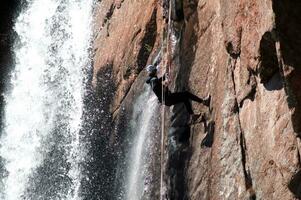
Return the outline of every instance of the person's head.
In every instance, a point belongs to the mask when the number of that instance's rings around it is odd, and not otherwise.
[[[150,76],[155,75],[156,75],[157,71],[157,68],[153,65],[148,65],[146,69],[148,73]]]

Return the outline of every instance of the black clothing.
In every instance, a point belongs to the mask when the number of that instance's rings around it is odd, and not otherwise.
[[[164,91],[164,96],[165,100],[164,102],[166,106],[169,106],[174,105],[180,103],[184,103],[187,110],[190,114],[193,114],[193,112],[190,100],[196,101],[200,103],[204,103],[204,100],[186,91],[185,92],[181,92],[171,93],[166,86],[163,87]],[[161,104],[162,102],[162,79],[165,80],[165,76],[159,78],[156,76],[149,76],[146,82],[148,85],[149,83],[153,91],[157,97]]]
[[[151,84],[150,85],[153,91],[157,97],[160,102],[161,103],[162,103],[162,81],[166,80],[165,79],[165,76],[164,76],[160,78],[159,78],[156,76],[149,76],[147,80],[146,81],[147,84]],[[165,95],[166,97],[169,92],[167,87],[165,87],[163,88],[164,90],[164,95],[165,93],[164,97]]]
[[[200,98],[194,95],[193,94],[186,91],[184,92],[169,93],[165,98],[165,105],[169,106],[174,105],[180,103],[184,103],[184,104],[186,108],[189,113],[190,114],[194,114],[192,108],[192,106],[190,100],[195,101],[200,103],[204,103],[203,99]]]

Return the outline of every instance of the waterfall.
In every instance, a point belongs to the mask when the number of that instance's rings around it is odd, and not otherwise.
[[[160,129],[156,126],[161,125],[155,120],[159,120],[160,116],[159,105],[158,107],[157,99],[146,85],[143,92],[137,99],[135,103],[132,119],[130,123],[130,128],[134,136],[133,141],[131,145],[129,159],[127,181],[126,185],[127,191],[127,195],[126,200],[132,200],[153,199],[156,197],[150,195],[152,192],[150,188],[157,178],[154,176],[154,172],[152,168],[158,159],[156,161],[158,150],[156,146],[156,142],[159,141],[160,134],[158,134]]]
[[[89,50],[91,39],[91,28],[93,0],[27,0],[26,6],[18,17],[14,28],[18,35],[14,50],[16,64],[11,74],[10,84],[5,95],[4,127],[1,131],[0,146],[0,199],[7,200],[30,199],[80,199],[80,189],[81,171],[80,163],[84,160],[84,150],[81,150],[80,133],[83,109],[83,100],[85,85],[87,81],[87,71],[90,65]]]

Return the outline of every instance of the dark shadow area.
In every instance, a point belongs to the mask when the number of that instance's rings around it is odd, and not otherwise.
[[[171,3],[172,8],[171,9],[172,13],[171,11],[171,19],[174,21],[180,22],[180,21],[184,20],[184,13],[183,4],[183,0],[176,0],[174,1],[170,1]]]
[[[180,200],[187,200],[188,198],[186,194],[187,189],[187,185],[185,183],[185,174],[186,176],[185,168],[187,164],[186,165],[188,156],[189,157],[190,153],[187,148],[179,148],[175,150],[175,149],[171,148],[171,145],[169,145],[169,150],[168,148],[169,154],[167,166],[167,176],[170,181],[170,183],[169,187],[172,189],[168,191],[168,193],[169,199]],[[169,138],[169,143],[173,143],[172,138]]]
[[[13,49],[14,41],[17,36],[13,28],[16,18],[23,4],[25,8],[24,1],[20,0],[2,0],[0,4],[0,131],[2,128],[2,120],[3,114],[4,98],[3,94],[5,90],[5,88],[9,86],[8,82],[10,78],[9,73],[14,67],[14,56]]]
[[[284,85],[283,82],[283,78],[280,73],[281,72],[276,72],[270,79],[269,81],[264,84],[264,87],[269,91],[279,90],[283,89]]]
[[[202,141],[201,143],[201,147],[208,147],[208,148],[212,147],[214,139],[215,126],[215,122],[214,121],[210,121],[208,124],[204,123],[205,127],[205,133],[207,133],[205,137]]]
[[[280,72],[278,60],[276,50],[275,40],[272,37],[272,33],[270,32],[266,32],[262,37],[261,41],[260,42],[260,65],[258,69],[258,73],[260,78],[260,82],[265,84],[269,82],[270,80],[274,75],[275,74]],[[272,87],[270,87],[271,91]],[[271,86],[271,84],[268,85]]]
[[[234,48],[232,42],[228,42],[226,45],[226,50],[230,56],[234,59],[237,59],[240,55],[240,49],[237,53],[237,50],[234,50]]]
[[[285,90],[288,97],[288,104],[290,108],[294,109],[292,119],[294,131],[300,136],[301,134],[301,93],[301,42],[301,1],[297,0],[284,1],[278,0],[273,0],[273,9],[275,13],[276,29],[278,36],[282,55],[284,64],[283,68],[285,76]]]
[[[245,186],[246,188],[249,192],[249,199],[252,200],[256,200],[256,193],[253,188],[253,180],[250,171],[248,170],[246,166],[247,160],[247,156],[246,151],[247,153],[246,143],[245,139],[244,134],[243,132],[240,132],[240,138],[241,156],[242,160],[243,170],[245,181]]]
[[[198,15],[197,10],[199,1],[195,0],[187,2],[186,8],[183,8],[183,0],[172,1],[171,8],[173,33],[176,37],[177,42],[172,60],[172,65],[173,69],[171,73],[171,77],[175,77],[173,81],[175,87],[170,89],[174,92],[181,92],[187,90],[188,83],[193,63],[195,59],[197,48],[194,48],[198,41],[197,30],[198,30]],[[185,104],[178,104],[172,107],[171,120],[168,136],[168,152],[169,156],[167,162],[167,171],[166,171],[168,179],[168,193],[169,199],[178,200],[185,200],[190,198],[187,195],[187,189],[186,171],[187,163],[190,159],[191,155],[191,151],[189,145],[189,141],[191,132],[189,124],[189,115],[184,105]],[[183,23],[185,17],[190,26],[185,27]],[[164,7],[168,9],[168,3],[166,3]],[[164,12],[168,14],[168,11]]]
[[[190,135],[190,126],[186,125],[187,126],[183,125],[185,126],[178,126],[172,127],[169,129],[169,133],[170,135],[175,137],[177,143],[186,144],[187,146],[189,141]]]
[[[103,23],[102,22],[102,26],[103,28],[112,17],[114,13],[115,8],[115,4],[113,2],[110,7],[105,16]]]
[[[13,29],[14,22],[20,10],[22,4],[24,4],[22,0],[1,0],[0,5],[0,137],[3,129],[3,125],[4,105],[5,104],[4,99],[4,95],[6,88],[10,86],[8,83],[10,79],[9,73],[14,67],[14,56],[13,49],[14,41],[17,36]],[[5,171],[3,166],[5,165],[4,161],[0,158],[0,180],[3,180],[3,177],[7,176],[7,172]],[[4,187],[2,181],[0,181],[0,188]]]
[[[257,85],[256,84],[252,84],[250,89],[245,97],[239,102],[238,101],[239,107],[240,108],[242,108],[245,101],[245,100],[250,99],[248,100],[254,101],[254,100],[256,96],[256,89]],[[274,83],[271,83],[273,84],[269,87],[268,91],[270,89],[275,89],[278,88],[274,86],[278,85],[278,83],[274,85]],[[251,74],[250,77],[252,76]]]
[[[185,17],[184,12],[183,4],[183,0],[176,0],[172,1],[167,0],[163,0],[162,4],[163,8],[163,17],[168,24],[169,14],[169,3],[171,2],[171,16],[170,16],[172,21],[180,22],[180,21],[184,20]]]
[[[299,171],[291,178],[293,179],[289,182],[288,187],[293,194],[299,199],[301,199],[301,171]]]

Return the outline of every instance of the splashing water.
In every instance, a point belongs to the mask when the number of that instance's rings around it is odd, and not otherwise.
[[[83,98],[86,81],[86,71],[90,65],[89,50],[91,39],[91,28],[93,0],[28,0],[26,9],[22,11],[16,21],[15,28],[19,38],[15,48],[16,66],[12,73],[10,89],[6,95],[4,130],[1,131],[0,148],[0,199],[6,200],[29,199],[80,199],[80,187],[81,173],[80,164],[84,156],[80,148],[80,140],[79,131],[81,127],[81,120],[83,109]]]
[[[149,197],[149,185],[153,178],[151,170],[150,170],[152,159],[155,159],[151,152],[154,152],[156,136],[153,134],[157,134],[158,131],[154,124],[158,124],[157,119],[160,114],[158,110],[159,108],[156,97],[152,94],[149,88],[144,88],[144,91],[138,99],[136,100],[131,123],[131,130],[134,134],[134,141],[132,145],[131,154],[129,159],[130,161],[128,175],[128,181],[126,185],[127,189],[127,193],[126,200],[134,200],[151,199],[155,197]]]

